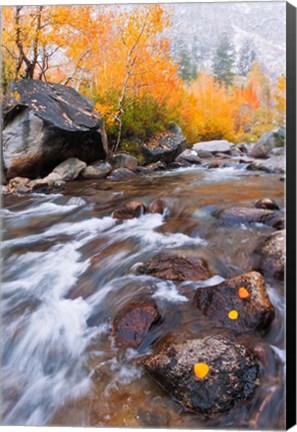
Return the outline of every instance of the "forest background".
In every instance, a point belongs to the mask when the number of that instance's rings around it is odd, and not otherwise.
[[[263,60],[263,53],[255,45],[253,38],[246,36],[238,42],[231,33],[223,29],[214,36],[197,32],[193,34],[190,43],[177,30],[176,9],[184,6],[153,4],[149,5],[53,6],[26,6],[4,7],[2,11],[2,77],[4,94],[13,79],[37,79],[69,85],[94,101],[96,110],[104,117],[110,145],[115,152],[118,148],[137,154],[139,150],[139,143],[167,130],[171,122],[177,123],[182,129],[189,144],[215,139],[226,139],[236,143],[244,141],[256,141],[262,133],[285,125],[285,94],[286,82],[284,65],[272,73]],[[212,44],[202,44],[204,39],[212,36]]]

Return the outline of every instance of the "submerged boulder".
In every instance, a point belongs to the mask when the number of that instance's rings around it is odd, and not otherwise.
[[[107,152],[107,140],[103,121],[99,115],[93,111],[94,104],[70,87],[58,84],[52,84],[37,80],[24,79],[11,83],[3,110],[4,117],[2,137],[3,149],[3,159],[5,174],[7,179],[17,176],[24,176],[32,178],[49,174],[55,166],[69,158],[78,158],[87,163],[106,158]]]
[[[225,140],[213,140],[215,141],[200,142],[193,145],[193,150],[195,150],[201,158],[200,152],[204,151],[212,153],[230,153],[233,146],[233,144]]]
[[[194,281],[203,280],[210,278],[212,274],[205,259],[199,256],[191,255],[187,253],[179,252],[164,252],[159,253],[154,257],[150,259],[145,263],[140,265],[137,269],[137,274],[147,274],[162,279],[177,281],[183,281],[190,280]]]
[[[164,344],[151,355],[143,360],[144,369],[170,396],[181,404],[185,409],[208,416],[228,411],[239,402],[251,398],[258,384],[259,369],[258,362],[250,351],[242,345],[229,338],[222,336],[207,336],[201,338],[179,343],[168,342]]]
[[[177,157],[184,149],[186,143],[186,139],[182,133],[181,129],[177,125],[173,125],[168,131],[160,133],[158,136],[151,140],[147,143],[142,145],[141,150],[145,160],[146,164],[154,163],[160,161],[167,164],[173,162]]]
[[[117,345],[127,347],[135,348],[139,346],[154,324],[155,324],[159,321],[161,317],[154,302],[150,300],[146,300],[138,301],[136,300],[125,306],[116,316],[113,322],[113,333]]]
[[[146,207],[143,203],[135,201],[132,201],[115,210],[112,214],[113,219],[124,220],[131,219],[139,217],[148,211]]]
[[[286,244],[285,240],[286,232],[285,230],[280,230],[270,235],[256,248],[255,252],[260,258],[260,262],[259,267],[264,271],[276,278],[283,280],[284,278],[284,271],[286,263]]]
[[[259,208],[239,207],[231,207],[215,212],[215,215],[218,219],[229,222],[248,223],[265,223],[269,221],[274,216],[274,212],[272,210]]]
[[[238,331],[261,330],[268,327],[274,317],[274,308],[270,300],[266,291],[264,279],[260,273],[254,272],[250,272],[245,274],[226,280],[214,286],[198,288],[195,293],[194,300],[194,305],[206,316],[217,324]]]
[[[166,203],[163,199],[159,198],[158,198],[151,203],[149,207],[149,212],[152,213],[156,213],[163,214],[167,208],[167,204]]]

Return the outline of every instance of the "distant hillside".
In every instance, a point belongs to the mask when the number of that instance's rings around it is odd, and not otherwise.
[[[247,38],[252,41],[258,59],[267,74],[274,79],[285,71],[286,52],[285,43],[286,38],[285,27],[286,18],[285,9],[285,2],[244,2],[242,3],[196,3],[174,4],[170,6],[173,12],[172,21],[173,25],[168,32],[173,41],[173,54],[176,58],[178,50],[181,45],[185,47],[197,65],[198,69],[211,67],[212,56],[223,33],[227,34],[232,40],[237,53]]]

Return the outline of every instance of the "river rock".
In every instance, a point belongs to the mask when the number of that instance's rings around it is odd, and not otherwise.
[[[175,160],[167,165],[167,168],[170,169],[177,169],[191,166],[191,164],[185,160],[177,161]]]
[[[283,280],[284,276],[284,271],[286,263],[286,241],[285,243],[286,232],[285,230],[281,230],[273,233],[269,236],[256,248],[255,253],[260,255],[260,266],[263,271],[269,273],[274,277],[278,279]]]
[[[242,153],[247,154],[250,152],[254,144],[245,142],[241,142],[243,143],[238,144],[235,148],[239,149]]]
[[[80,175],[84,178],[89,179],[104,178],[108,176],[111,172],[112,171],[112,167],[108,162],[98,161],[89,165],[81,171]]]
[[[141,301],[135,301],[130,303],[121,310],[116,316],[113,322],[113,332],[117,345],[126,347],[137,348],[141,343],[154,324],[155,324],[159,321],[161,317],[154,302],[150,300],[143,300]]]
[[[115,180],[120,180],[125,178],[132,177],[136,176],[135,172],[130,170],[126,168],[119,168],[112,171],[111,175],[107,177],[108,179]]]
[[[147,209],[143,203],[135,201],[132,201],[117,209],[112,213],[112,217],[115,219],[124,220],[131,219],[139,217],[148,211],[147,210]]]
[[[86,163],[76,158],[69,158],[60,164],[56,167],[55,168],[52,173],[60,176],[62,180],[67,181],[75,180],[86,166]]]
[[[177,157],[184,149],[186,143],[186,139],[183,135],[181,129],[176,125],[172,125],[172,127],[166,132],[161,133],[156,137],[149,142],[142,145],[141,150],[145,160],[146,164],[153,163],[159,161],[166,163],[166,164],[174,161]]]
[[[199,155],[201,158],[200,152],[202,151],[206,151],[212,153],[230,153],[232,148],[233,144],[225,140],[213,140],[215,141],[201,142],[197,143],[193,145],[193,150],[195,150]]]
[[[143,360],[143,365],[145,370],[172,398],[180,403],[185,409],[208,416],[229,411],[236,404],[251,397],[259,383],[259,368],[258,363],[251,351],[232,339],[222,336],[206,336],[198,339],[190,340],[181,343],[167,342],[153,352],[153,354]],[[209,369],[205,377],[201,378],[195,375],[194,366],[202,363],[206,364]]]
[[[269,198],[263,198],[256,202],[255,207],[258,208],[274,210],[279,210],[279,207],[275,201]]]
[[[31,191],[30,185],[29,187],[30,180],[29,178],[17,177],[15,177],[8,182],[7,187],[7,193],[20,193],[18,194],[27,193]]]
[[[253,330],[261,330],[267,328],[274,317],[274,308],[267,294],[264,280],[261,274],[257,272],[250,272],[224,281],[219,284],[214,286],[198,288],[195,293],[194,300],[194,305],[206,316],[217,324],[241,332]],[[237,311],[238,317],[229,317],[230,311]],[[244,288],[242,296],[239,290]]]
[[[278,148],[274,148],[270,151],[269,156],[283,156],[285,155],[285,151],[284,147],[276,147]]]
[[[274,212],[271,210],[259,208],[259,209],[255,208],[243,207],[231,207],[215,212],[214,215],[218,218],[224,221],[230,222],[247,223],[267,223],[274,216]]]
[[[22,79],[24,80],[14,81],[10,84],[3,111],[4,119],[2,136],[4,169],[7,180],[17,176],[25,176],[31,178],[42,177],[51,172],[54,167],[68,158],[74,157],[88,163],[105,158],[107,153],[107,138],[101,116],[93,111],[94,104],[70,87],[57,84],[52,84],[39,80]]]
[[[272,224],[272,227],[278,230],[283,230],[285,227],[285,221],[284,217],[282,217],[278,219]]]
[[[190,280],[194,281],[203,280],[210,278],[212,274],[205,259],[201,257],[182,252],[174,251],[176,252],[169,252],[165,251],[158,254],[137,268],[137,273],[150,275],[162,279],[177,281],[183,281]]]
[[[223,160],[219,160],[215,159],[215,160],[210,161],[208,165],[209,170],[210,169],[217,168],[221,168],[225,165],[225,161]]]
[[[124,168],[125,168],[131,171],[135,171],[137,169],[138,165],[138,159],[132,156],[127,153],[116,153],[109,157],[107,161],[113,168],[113,169]]]
[[[283,146],[283,142],[280,137],[278,131],[270,131],[263,134],[258,141],[253,147],[249,153],[249,157],[250,156],[257,158],[267,158],[271,150],[276,147],[280,147]]]
[[[163,199],[159,198],[158,198],[151,203],[149,207],[149,212],[152,213],[156,213],[163,214],[167,207],[167,205],[165,201]]]
[[[157,162],[146,165],[148,166],[145,167],[153,171],[163,171],[167,169],[167,167],[165,163],[160,161]]]
[[[247,168],[247,169],[252,170],[261,170],[270,173],[276,173],[281,174],[285,172],[285,161],[284,156],[273,156],[263,161],[259,160],[257,160],[253,161]]]
[[[210,151],[202,150],[197,150],[198,157],[202,159],[210,159],[214,156],[213,155]]]
[[[201,164],[201,161],[199,157],[198,158],[198,153],[194,150],[187,149],[183,151],[176,159],[177,162],[182,162],[184,161],[189,162],[193,164]]]

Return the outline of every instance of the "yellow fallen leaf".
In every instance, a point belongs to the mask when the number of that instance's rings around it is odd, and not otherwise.
[[[194,366],[194,372],[196,377],[200,379],[202,379],[206,377],[206,376],[209,372],[209,366],[205,363],[196,363]]]
[[[231,310],[228,314],[229,319],[234,320],[236,320],[238,317],[238,312],[235,310]]]

